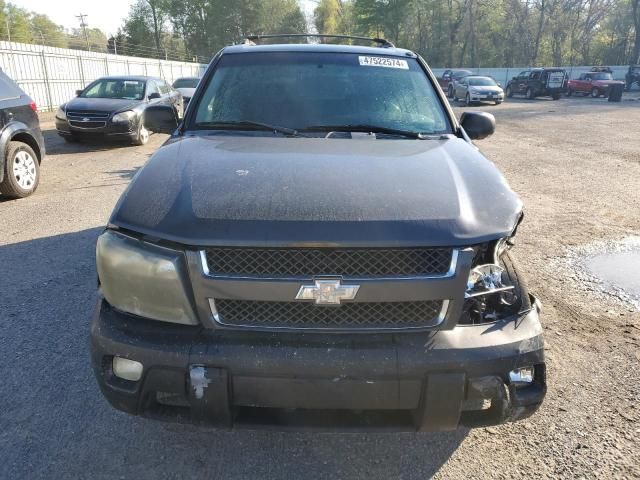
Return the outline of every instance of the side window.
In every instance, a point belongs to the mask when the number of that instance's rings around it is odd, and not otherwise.
[[[0,76],[0,99],[12,98],[19,97],[22,93],[19,87],[8,77],[2,73]]]
[[[160,93],[164,95],[167,94],[168,94],[171,92],[171,88],[169,86],[164,80],[161,80],[158,82],[159,84]]]
[[[541,72],[533,72],[530,74],[530,78],[533,80],[539,80],[541,76]]]
[[[578,79],[579,80],[585,80],[586,78],[586,74],[581,74]]]
[[[160,93],[155,81],[151,80],[148,81],[147,92],[147,97],[148,97],[154,93]]]
[[[529,74],[529,71],[522,71],[518,76],[519,78],[524,79],[528,78]]]

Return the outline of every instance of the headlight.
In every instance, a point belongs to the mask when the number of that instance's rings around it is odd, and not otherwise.
[[[188,277],[183,253],[178,251],[143,242],[108,230],[98,238],[96,253],[97,269],[103,295],[112,306],[126,312],[148,318],[167,322],[194,325],[198,322],[187,293],[189,287],[184,283]]]
[[[135,116],[135,112],[131,111],[126,111],[115,114],[112,119],[112,122],[117,123],[127,123]]]
[[[62,106],[58,108],[55,117],[61,120],[65,120],[67,119],[66,114],[63,107]]]

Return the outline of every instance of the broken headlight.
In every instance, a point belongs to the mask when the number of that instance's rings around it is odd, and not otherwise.
[[[528,308],[528,295],[519,273],[504,243],[499,241],[496,245],[482,247],[477,249],[476,259],[470,272],[465,293],[465,301],[461,318],[459,324],[473,325],[494,322],[519,313]]]
[[[102,293],[110,305],[122,311],[150,319],[183,324],[194,325],[198,322],[187,293],[189,288],[185,281],[188,277],[184,263],[184,256],[182,252],[152,244],[112,231],[107,231],[98,238],[96,253],[97,270]]]

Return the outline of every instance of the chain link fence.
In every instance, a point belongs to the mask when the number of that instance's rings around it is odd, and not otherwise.
[[[134,57],[19,43],[0,41],[0,68],[20,86],[36,103],[40,111],[51,111],[75,96],[75,91],[83,88],[97,78],[109,75],[141,75],[159,77],[171,83],[177,78],[185,76],[201,76],[207,65],[203,64]]]

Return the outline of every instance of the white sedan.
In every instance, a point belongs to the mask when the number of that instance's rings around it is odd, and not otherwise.
[[[502,88],[493,78],[484,76],[468,76],[461,79],[455,86],[453,98],[454,101],[463,100],[467,106],[473,103],[486,101],[493,102],[498,105],[504,101],[505,95]]]

